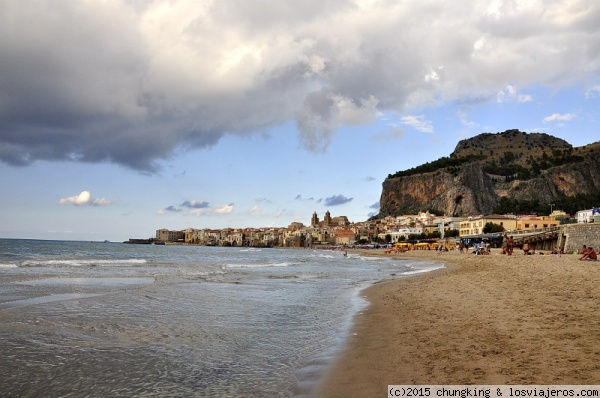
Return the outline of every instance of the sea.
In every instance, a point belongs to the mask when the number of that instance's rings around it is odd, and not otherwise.
[[[232,248],[171,245],[134,245],[121,243],[0,239],[0,396],[16,397],[312,397],[320,380],[351,335],[352,318],[369,304],[360,292],[374,283],[431,271],[443,266],[437,263],[364,256],[329,250]]]

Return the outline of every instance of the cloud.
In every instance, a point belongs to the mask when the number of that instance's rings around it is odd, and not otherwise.
[[[187,200],[182,202],[179,207],[171,205],[163,209],[157,211],[156,214],[161,215],[172,213],[177,213],[182,212],[184,208],[190,209],[188,214],[197,215],[201,215],[207,212],[209,207],[209,203],[205,201],[200,202],[195,200]]]
[[[497,102],[517,102],[521,103],[534,101],[532,95],[522,94],[518,94],[516,87],[508,84],[504,90],[500,90],[497,96]]]
[[[235,204],[231,203],[219,207],[215,209],[214,208],[214,213],[221,214],[228,214],[232,212],[234,208],[234,205]]]
[[[600,93],[600,85],[595,85],[597,86],[592,87],[586,91],[585,98],[587,99],[596,98]]]
[[[409,115],[401,118],[401,124],[409,125],[421,132],[428,133],[432,133],[434,130],[432,125],[432,121],[424,120],[423,121],[424,115],[412,116]]]
[[[209,203],[205,201],[201,202],[194,200],[189,201],[188,199],[181,204],[182,208],[183,207],[194,209],[202,209],[207,208],[209,207]]]
[[[369,206],[369,208],[377,210],[380,210],[380,203],[379,201]]]
[[[336,206],[345,204],[353,200],[353,198],[348,198],[343,195],[339,194],[341,195],[336,195],[329,197],[325,198],[324,203],[327,206]]]
[[[557,121],[568,121],[576,117],[576,115],[571,113],[563,114],[555,113],[550,116],[544,118],[543,121],[545,123]]]
[[[529,101],[533,98],[513,88],[545,85],[557,88],[596,81],[599,58],[597,33],[600,5],[596,0],[511,2],[476,2],[467,8],[460,2],[437,0],[408,0],[400,2],[335,0],[315,1],[262,2],[259,8],[244,0],[196,1],[146,1],[112,0],[97,2],[78,0],[60,2],[4,0],[0,28],[0,53],[3,59],[0,86],[0,161],[15,166],[27,166],[38,160],[114,163],[147,173],[158,172],[162,163],[180,149],[193,150],[215,146],[225,134],[250,135],[295,119],[301,146],[311,151],[325,151],[338,128],[372,122],[379,113],[400,114],[449,101],[460,103],[471,99]],[[433,132],[432,123],[414,115],[402,121],[421,132]]]
[[[107,206],[112,204],[108,199],[102,198],[92,199],[90,191],[83,191],[78,195],[59,199],[59,204],[64,205],[87,206]]]
[[[364,180],[369,182],[373,181],[376,181],[376,178],[372,176],[368,176],[364,178]]]
[[[209,215],[225,215],[233,212],[234,204],[230,203],[213,209],[212,210],[207,202],[200,202],[193,200],[187,200],[180,205],[188,209],[190,209],[184,214],[187,215],[199,217]],[[170,206],[164,209],[156,211],[156,214],[161,215],[172,213],[179,213],[183,211],[182,207]],[[250,210],[253,211],[257,211],[258,206],[256,206]]]
[[[171,213],[177,213],[182,211],[183,210],[174,206],[169,206],[165,208],[157,211],[156,210],[156,214],[161,215],[163,215]]]
[[[294,200],[301,201],[314,201],[314,198],[310,197],[312,198],[303,198],[301,194],[298,194],[294,199]]]

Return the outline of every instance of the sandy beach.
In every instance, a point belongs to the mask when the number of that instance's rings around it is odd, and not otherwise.
[[[375,285],[363,292],[370,302],[369,307],[357,316],[346,348],[325,378],[319,390],[321,397],[387,397],[387,384],[600,384],[600,262],[579,261],[576,255],[542,255],[524,256],[521,251],[507,257],[494,250],[490,256],[478,256],[453,252],[438,254],[433,251],[417,251],[401,254],[386,254],[382,251],[363,251],[363,255],[383,255],[392,257],[441,261],[447,268],[430,273]]]

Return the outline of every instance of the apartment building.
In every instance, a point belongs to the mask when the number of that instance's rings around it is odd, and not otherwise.
[[[517,220],[515,216],[505,215],[489,215],[487,216],[480,216],[472,218],[470,217],[459,224],[460,226],[459,233],[461,237],[477,235],[481,235],[486,224],[491,223],[499,225],[503,227],[505,231],[511,231],[516,229],[517,225]]]
[[[541,216],[531,215],[529,216],[520,216],[517,220],[516,230],[524,231],[555,227],[560,225],[560,221],[553,218],[549,216]]]

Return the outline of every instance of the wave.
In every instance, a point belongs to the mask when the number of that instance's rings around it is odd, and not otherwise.
[[[290,265],[289,263],[285,262],[281,263],[271,263],[243,264],[226,264],[225,267],[228,268],[256,268],[277,267],[286,267]]]
[[[430,272],[444,267],[440,267],[438,268],[432,268],[416,270],[405,271],[400,273],[400,275],[407,276]]]
[[[17,268],[18,266],[17,264],[9,263],[0,263],[0,268]]]
[[[28,260],[23,262],[22,266],[97,266],[124,266],[140,264],[145,264],[148,262],[144,259],[120,259],[122,260],[114,259],[109,260],[89,259],[61,259],[59,260]]]

